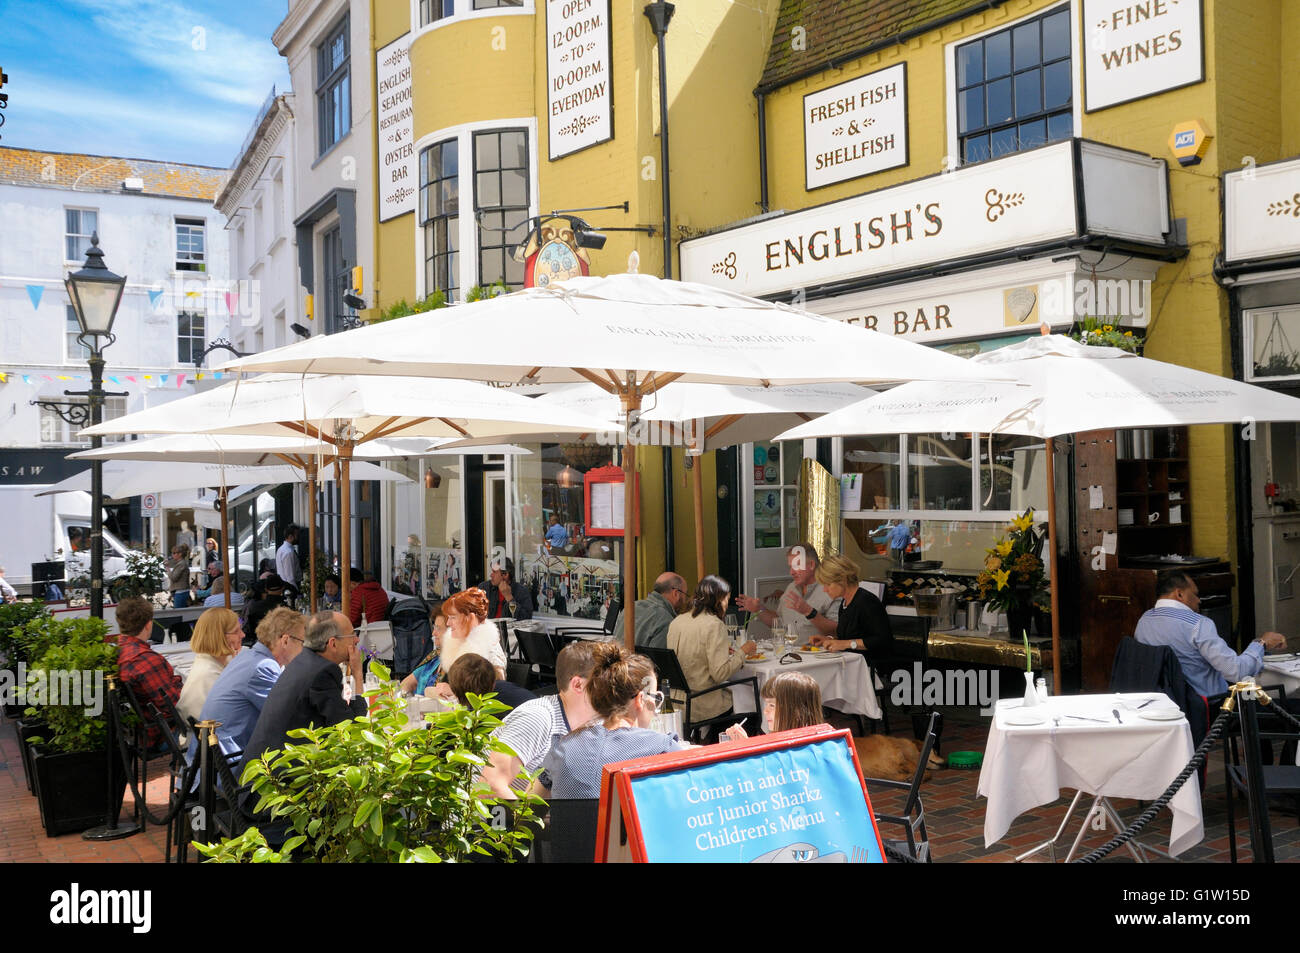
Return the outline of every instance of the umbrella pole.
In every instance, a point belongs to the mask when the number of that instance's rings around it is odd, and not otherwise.
[[[310,591],[309,600],[310,610],[313,615],[317,612],[317,592],[318,592],[315,555],[316,549],[316,526],[317,518],[316,505],[317,483],[317,471],[315,457],[308,461],[306,469],[309,491],[309,503],[308,507],[309,519],[309,581]]]
[[[225,580],[223,585],[224,595],[224,604],[226,609],[231,609],[232,565],[229,560],[230,546],[230,540],[228,516],[228,490],[223,484],[219,497],[219,506],[220,512],[223,555],[225,559]]]
[[[694,456],[692,471],[693,498],[695,527],[696,568],[697,568],[696,584],[705,577],[705,549],[703,513],[702,467],[703,455]]]
[[[625,443],[624,458],[625,477],[624,486],[624,624],[625,647],[630,653],[635,650],[636,543],[634,518],[635,510],[635,445],[630,439]]]
[[[1049,436],[1045,440],[1047,463],[1046,471],[1047,487],[1050,572],[1050,585],[1053,668],[1053,694],[1059,695],[1062,690],[1060,640],[1059,587],[1058,576],[1057,521],[1054,455],[1055,450],[1053,438]]]
[[[350,550],[350,466],[353,447],[348,443],[341,443],[338,448],[338,455],[336,459],[337,481],[340,497],[340,568],[344,581],[341,587],[341,611],[345,616],[350,614],[351,555]]]

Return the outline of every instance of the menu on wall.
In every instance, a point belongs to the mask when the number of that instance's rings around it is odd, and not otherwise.
[[[807,190],[905,165],[908,161],[906,63],[901,63],[803,96],[803,111],[806,173]]]
[[[412,77],[409,59],[409,33],[376,51],[376,116],[379,164],[379,218],[381,222],[415,210],[417,191],[417,157],[414,146],[412,99]]]
[[[592,529],[611,529],[622,530],[624,526],[625,503],[624,483],[592,483],[591,488],[591,505],[590,520]]]
[[[1083,15],[1085,108],[1090,112],[1202,81],[1204,77],[1201,0],[1083,0]]]
[[[612,108],[611,35],[608,0],[546,0],[549,156],[552,161],[613,138]]]

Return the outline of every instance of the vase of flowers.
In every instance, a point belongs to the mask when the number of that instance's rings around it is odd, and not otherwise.
[[[980,598],[997,610],[1006,613],[1011,641],[1022,641],[1025,647],[1027,672],[1033,670],[1028,635],[1035,609],[1047,610],[1050,604],[1048,583],[1042,556],[1047,538],[1046,529],[1035,528],[1033,509],[1028,509],[1019,517],[1014,519],[992,548],[987,549],[984,567],[976,579]]]
[[[1075,330],[1069,336],[1083,344],[1091,346],[1112,347],[1141,355],[1143,339],[1134,335],[1133,331],[1124,329],[1119,324],[1120,318],[1103,318],[1087,317],[1080,322]]]

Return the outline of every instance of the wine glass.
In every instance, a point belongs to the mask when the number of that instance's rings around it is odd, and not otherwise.
[[[772,651],[776,651],[787,639],[787,627],[778,621],[771,629],[772,635]]]

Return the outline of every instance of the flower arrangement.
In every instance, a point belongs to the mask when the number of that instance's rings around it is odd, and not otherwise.
[[[1078,330],[1072,331],[1070,336],[1075,340],[1086,345],[1115,347],[1133,353],[1140,353],[1142,342],[1131,330],[1123,330],[1116,324],[1108,323],[1119,319],[1106,319],[1087,317],[1080,324]]]
[[[1028,509],[1023,515],[1013,520],[1005,533],[993,547],[986,550],[985,568],[977,577],[980,598],[999,611],[1031,610],[1035,605],[1046,609],[1049,592],[1042,555],[1046,539],[1046,531],[1034,529],[1033,509]]]

